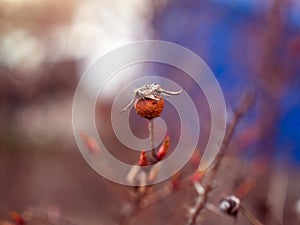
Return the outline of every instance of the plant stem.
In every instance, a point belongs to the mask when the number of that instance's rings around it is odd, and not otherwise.
[[[260,221],[253,216],[248,210],[241,205],[240,208],[244,215],[247,219],[248,221],[254,225],[263,225]]]
[[[193,208],[193,212],[190,216],[187,222],[187,225],[194,225],[196,222],[196,220],[199,215],[206,206],[208,199],[209,195],[213,188],[213,181],[215,180],[218,170],[220,166],[226,150],[230,142],[236,127],[240,119],[250,108],[253,105],[254,101],[254,96],[249,94],[250,93],[246,93],[242,102],[240,106],[236,111],[234,115],[227,128],[223,142],[219,152],[217,156],[216,157],[215,162],[212,166],[211,171],[207,180],[207,183],[205,187],[205,191],[203,195],[199,195],[195,204]]]
[[[153,159],[156,159],[156,154],[154,146],[154,124],[153,119],[152,119],[148,121],[149,131],[149,135],[151,143],[151,147],[152,155]]]

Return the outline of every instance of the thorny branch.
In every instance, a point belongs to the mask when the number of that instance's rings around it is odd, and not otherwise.
[[[253,104],[255,99],[253,95],[249,93],[246,93],[243,100],[241,104],[234,114],[234,115],[231,121],[228,126],[224,139],[219,152],[215,159],[215,163],[213,164],[210,172],[208,175],[206,184],[204,187],[204,191],[203,195],[199,195],[194,206],[192,208],[191,213],[186,224],[189,225],[193,225],[195,224],[198,217],[206,206],[208,201],[209,195],[213,189],[213,182],[215,179],[224,156],[227,148],[229,144],[234,133],[236,127],[241,117],[245,114],[246,114]]]

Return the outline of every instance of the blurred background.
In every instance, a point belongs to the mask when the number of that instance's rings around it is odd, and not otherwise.
[[[277,171],[284,171],[283,180],[286,194],[283,200],[283,224],[298,224],[300,215],[299,201],[300,197],[300,89],[300,0],[203,0],[199,1],[165,0],[144,1],[132,0],[122,1],[110,0],[62,0],[0,0],[0,220],[9,220],[9,212],[14,211],[21,212],[29,207],[47,210],[56,215],[62,215],[80,224],[115,224],[120,210],[120,204],[124,202],[124,188],[111,184],[94,172],[83,159],[78,150],[72,132],[71,113],[73,96],[80,77],[87,68],[101,56],[115,48],[133,41],[152,39],[170,41],[188,48],[198,54],[208,65],[215,75],[224,93],[228,109],[228,119],[239,102],[244,90],[248,89],[256,94],[256,105],[242,121],[233,143],[229,150],[239,160],[248,162],[259,157],[265,157],[270,168],[269,172],[257,187],[257,201],[252,199],[257,206],[256,211],[261,212],[265,209],[268,201],[267,196]],[[141,219],[148,218],[147,224],[183,224],[186,218],[184,205],[170,221],[171,215],[175,212],[171,205],[176,201],[184,202],[185,195],[175,197],[150,208],[134,220],[132,224],[140,224]],[[108,112],[113,100],[111,96],[131,79],[125,77],[113,82],[113,88],[106,91],[98,110],[104,114]],[[186,83],[189,93],[195,99],[199,98],[197,89],[186,81],[181,81]],[[170,79],[180,79],[162,67],[158,67]],[[113,133],[110,131],[103,134],[114,145]],[[137,76],[143,71],[136,69]],[[105,82],[107,77],[99,74]],[[132,126],[139,126],[138,120]],[[192,203],[189,197],[186,204]],[[239,224],[248,224],[245,220]],[[166,208],[163,213],[161,207]]]

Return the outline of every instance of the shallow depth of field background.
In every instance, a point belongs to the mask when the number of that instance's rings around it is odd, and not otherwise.
[[[72,133],[71,112],[73,95],[81,75],[92,63],[107,52],[117,47],[137,40],[154,39],[174,42],[190,49],[199,55],[213,71],[223,91],[228,109],[228,119],[237,105],[244,90],[248,89],[257,94],[256,105],[239,125],[232,144],[228,150],[230,154],[241,162],[248,162],[256,158],[265,157],[270,167],[268,173],[258,180],[254,192],[247,197],[250,207],[262,220],[269,188],[276,179],[277,172],[288,179],[284,207],[283,218],[284,224],[298,224],[295,205],[300,199],[300,17],[300,0],[192,0],[188,1],[176,0],[150,1],[68,0],[64,1],[54,0],[1,0],[0,5],[0,220],[9,220],[9,212],[14,211],[21,212],[29,207],[34,207],[60,214],[80,224],[115,224],[118,218],[121,206],[126,200],[125,188],[110,183],[93,171],[84,160],[78,150]],[[194,192],[191,188],[190,193],[181,193],[147,209],[132,220],[132,224],[173,224],[183,224],[186,220],[186,208],[193,203]],[[102,101],[97,106],[97,120],[103,120],[102,115],[108,115],[114,95],[125,83],[130,81],[131,76],[125,76],[111,84],[111,88],[105,91]],[[168,73],[168,69],[158,66],[157,70],[168,78],[185,84],[188,92],[195,99],[202,99],[197,88],[185,80],[180,81],[180,75]],[[113,133],[109,127],[98,127],[99,132],[110,146],[118,145],[114,142]],[[147,126],[140,126],[141,122],[132,115],[132,127],[143,136]],[[223,180],[232,175],[231,170],[225,170],[219,175]],[[133,76],[138,76],[144,70],[137,68]],[[92,82],[87,92],[95,93]],[[124,156],[124,152],[115,151],[114,155]],[[223,224],[232,224],[231,220],[225,219]],[[244,219],[238,224],[249,224]],[[107,77],[100,73],[104,82]]]

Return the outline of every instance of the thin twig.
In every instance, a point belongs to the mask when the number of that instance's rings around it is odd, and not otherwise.
[[[139,192],[138,188],[140,187],[136,186],[132,192],[134,195],[131,200],[126,206],[126,207],[128,211],[123,213],[123,216],[121,212],[121,216],[119,224],[121,225],[125,225],[130,224],[130,222],[136,214],[138,214],[142,208],[141,204],[143,199],[147,194],[147,190],[146,188],[144,192]]]
[[[203,195],[198,197],[196,202],[194,206],[191,214],[186,224],[189,225],[194,225],[198,216],[206,206],[208,199],[209,195],[213,188],[213,181],[214,181],[226,150],[230,142],[236,127],[240,119],[250,108],[253,105],[254,101],[254,96],[248,93],[246,93],[244,98],[240,106],[234,114],[234,115],[231,121],[228,126],[222,145],[218,154],[216,157],[215,162],[212,166],[211,171],[208,178],[207,177],[207,182],[205,186],[205,191]]]
[[[240,208],[243,214],[249,222],[250,222],[254,225],[263,225],[260,221],[253,216],[252,213],[250,213],[245,207],[244,208],[242,204],[240,207]]]
[[[267,202],[270,207],[270,211],[272,211],[268,213],[271,215],[273,221],[276,222],[275,221],[279,224],[284,224],[283,220],[284,208],[286,200],[287,191],[288,183],[288,175],[283,167],[279,169],[277,167],[271,176],[269,188],[269,194],[268,192]]]
[[[154,160],[156,158],[156,154],[154,144],[154,123],[152,118],[151,121],[150,119],[148,123],[149,127],[149,135],[151,143],[151,146],[152,156]]]

